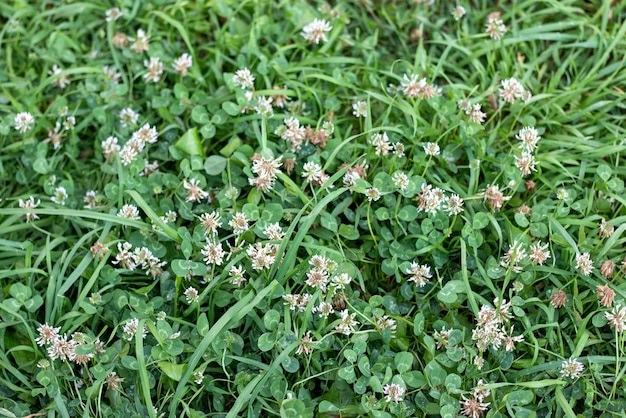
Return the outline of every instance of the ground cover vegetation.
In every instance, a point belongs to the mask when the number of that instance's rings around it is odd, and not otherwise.
[[[241,416],[324,417],[599,417],[623,416],[625,407],[626,330],[624,149],[626,6],[620,1],[341,1],[337,2],[200,0],[12,1],[0,3],[0,369],[0,416],[167,417]]]

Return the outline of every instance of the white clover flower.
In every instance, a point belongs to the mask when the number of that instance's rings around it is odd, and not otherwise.
[[[466,13],[466,12],[465,8],[459,5],[458,5],[453,9],[452,14],[453,18],[457,21],[461,19]]]
[[[193,178],[188,181],[186,180],[183,181],[183,186],[187,191],[187,196],[185,200],[188,202],[199,202],[203,199],[210,197],[208,193],[202,190],[202,189],[199,185],[200,180]]]
[[[112,81],[116,86],[119,82],[120,77],[121,79],[122,74],[114,67],[110,67],[106,64],[103,68],[103,72],[105,76],[106,79]]]
[[[60,75],[62,72],[63,70],[60,68],[55,64],[54,63],[52,70],[48,71],[48,75],[55,76],[59,75],[60,76],[53,81],[53,84],[57,85],[59,88],[64,89],[69,83],[68,77],[67,75]]]
[[[143,76],[148,82],[151,81],[156,82],[160,81],[160,79],[165,69],[165,67],[158,57],[150,57],[150,61],[144,60],[144,65],[147,69],[147,73]]]
[[[306,25],[303,29],[301,35],[311,44],[319,44],[320,41],[327,42],[328,40],[326,33],[332,30],[332,27],[327,21],[319,19],[314,19],[314,21]]]
[[[392,180],[394,184],[394,186],[403,191],[406,189],[409,183],[409,179],[407,175],[405,173],[401,172],[395,172],[392,176]]]
[[[580,271],[583,276],[589,276],[593,269],[593,262],[590,257],[590,253],[584,253],[576,255],[576,269]]]
[[[139,321],[136,317],[126,322],[123,328],[123,338],[128,341],[132,341],[135,335],[138,331]],[[147,334],[147,330],[144,324],[141,335],[144,339]]]
[[[193,303],[198,302],[199,298],[199,295],[198,290],[193,287],[189,286],[184,292],[184,295],[186,300],[189,304]]]
[[[423,146],[425,151],[426,155],[433,156],[438,156],[440,153],[440,148],[438,144],[430,142]]]
[[[221,265],[224,257],[226,253],[223,249],[222,244],[218,242],[208,241],[207,242],[204,247],[201,251],[201,254],[205,256],[204,261],[207,265],[213,264],[214,265]]]
[[[141,28],[137,32],[137,37],[134,42],[131,46],[131,49],[136,53],[147,52],[149,48],[149,38]]]
[[[485,33],[487,33],[491,38],[495,40],[499,40],[507,31],[507,29],[503,22],[500,18],[500,12],[496,12],[489,15],[487,21]]]
[[[380,156],[384,156],[388,154],[392,150],[392,146],[386,133],[386,132],[378,133],[373,135],[371,139],[372,145],[374,145],[376,155]]]
[[[40,202],[39,198],[36,203],[34,199],[34,198],[35,197],[31,196],[26,200],[19,199],[18,204],[19,202],[19,207],[23,209],[33,209],[37,207],[40,203]],[[30,212],[26,212],[26,221],[27,223],[33,220],[39,219],[39,217],[34,213]]]
[[[139,118],[139,114],[135,112],[132,108],[124,108],[120,113],[119,118],[121,126],[125,128],[132,126],[136,124]]]
[[[323,173],[322,168],[319,164],[314,162],[310,161],[303,165],[302,177],[304,177],[307,182],[313,182],[320,181]]]
[[[65,188],[61,186],[60,186],[55,189],[55,192],[51,199],[54,203],[56,203],[60,205],[65,205],[65,200],[69,197]]]
[[[179,73],[183,77],[187,75],[189,68],[193,65],[193,61],[191,56],[187,53],[183,53],[179,58],[174,61],[173,66],[174,70]]]
[[[257,102],[254,108],[257,114],[270,118],[273,114],[273,109],[272,105],[273,97],[260,96],[257,98]]]
[[[561,367],[560,374],[564,377],[574,379],[578,378],[584,370],[584,365],[575,359],[569,359],[563,362]]]
[[[35,122],[35,120],[31,113],[27,112],[22,112],[17,114],[14,120],[15,129],[21,133],[25,133],[32,129]]]
[[[352,104],[353,112],[352,112],[354,116],[358,118],[361,117],[367,117],[368,114],[367,109],[367,102],[363,101],[358,101]]]
[[[118,211],[117,216],[119,217],[128,219],[133,220],[140,220],[139,210],[138,209],[135,205],[131,204],[126,204]]]
[[[107,10],[106,11],[106,21],[109,22],[114,21],[118,19],[123,15],[119,8],[118,7],[114,7]]]
[[[233,84],[240,87],[244,89],[249,88],[251,89],[254,88],[254,83],[255,77],[253,76],[248,68],[244,68],[235,72],[235,74],[232,79]]]
[[[611,312],[605,312],[605,316],[608,321],[610,328],[614,329],[618,332],[623,332],[626,328],[626,307],[617,304],[612,310]]]
[[[386,398],[386,402],[392,402],[398,403],[402,401],[402,397],[407,390],[395,383],[384,385],[383,392]]]
[[[239,235],[243,233],[249,229],[249,222],[247,218],[244,213],[238,211],[229,222],[229,227],[233,228],[233,232],[235,235]]]
[[[380,191],[377,188],[373,187],[368,189],[367,189],[365,193],[369,202],[375,201],[379,200],[381,195]]]

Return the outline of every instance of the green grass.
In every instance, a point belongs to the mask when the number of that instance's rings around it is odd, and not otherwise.
[[[305,2],[241,1],[16,1],[0,5],[0,377],[0,416],[189,417],[279,416],[284,417],[430,416],[621,417],[625,406],[626,248],[624,141],[626,6],[619,2],[531,1],[459,3],[467,13],[455,21],[452,2],[374,1]],[[541,140],[526,149],[516,137],[523,127],[535,127]],[[506,102],[502,82],[513,78],[520,84],[513,103]],[[333,28],[305,37],[305,26],[321,18]],[[131,48],[142,29],[149,38],[149,50],[137,53]],[[159,133],[155,142],[134,134],[147,123]],[[498,40],[485,33],[489,21],[507,27]],[[472,121],[461,101],[479,106],[485,117]],[[118,115],[128,107],[140,116],[126,127]],[[174,62],[185,53],[193,61],[184,74]],[[521,158],[534,158],[534,170],[523,177]],[[365,102],[368,115],[356,117],[352,104]],[[133,206],[137,216],[119,216],[124,204]],[[104,19],[114,6],[123,13],[116,21]],[[105,149],[108,137],[116,137],[119,149]],[[245,87],[244,68],[254,77],[253,87]],[[147,69],[150,58],[158,58],[164,67]],[[43,324],[54,328],[41,343]],[[235,216],[244,216],[248,226],[236,226]],[[550,254],[542,261],[535,244]],[[412,74],[423,84],[407,85]],[[454,211],[456,195],[464,204]]]

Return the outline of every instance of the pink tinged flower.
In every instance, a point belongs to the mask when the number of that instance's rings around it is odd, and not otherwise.
[[[204,199],[208,198],[209,194],[201,189],[199,186],[199,179],[192,179],[188,181],[186,180],[183,181],[183,187],[187,190],[187,194],[186,201],[189,202],[199,202]]]
[[[384,385],[383,392],[386,398],[386,402],[393,402],[398,403],[402,402],[404,393],[405,393],[406,389],[394,383]]]
[[[613,225],[605,220],[606,219],[602,218],[599,227],[598,231],[598,235],[602,238],[608,238],[612,236],[615,230]]]
[[[67,340],[67,336],[63,335],[62,337],[59,337],[51,343],[51,344],[48,348],[48,354],[51,360],[59,359],[63,361],[71,360],[74,355],[74,351],[77,345],[74,340]]]
[[[551,257],[550,253],[548,249],[548,243],[542,244],[541,242],[537,242],[531,245],[530,250],[529,258],[532,263],[538,265],[543,265],[544,262]]]
[[[314,346],[319,343],[315,341],[314,341],[311,336],[311,331],[307,331],[302,337],[299,345],[296,351],[296,354],[299,355],[303,353],[308,354],[312,353]]]
[[[465,417],[470,418],[480,418],[485,410],[486,411],[490,404],[489,402],[483,402],[475,397],[466,398],[463,394],[461,404],[462,407],[461,412]]]
[[[110,390],[116,391],[119,389],[120,385],[124,380],[124,378],[119,378],[121,377],[117,376],[116,372],[111,372],[104,381],[107,383],[107,389]]]
[[[148,124],[144,124],[141,128],[133,133],[131,140],[139,144],[140,150],[144,147],[146,143],[154,143],[157,141],[158,135],[156,127],[152,127]]]
[[[226,252],[224,251],[221,243],[217,242],[208,241],[205,245],[201,252],[204,257],[204,262],[208,265],[221,265]]]
[[[50,326],[46,323],[41,325],[37,330],[39,335],[35,340],[39,346],[43,346],[54,342],[59,339],[60,327],[54,327]]]
[[[535,165],[536,167],[536,162],[533,155],[527,151],[523,151],[520,157],[515,156],[515,163],[516,167],[520,170],[522,177],[524,177],[531,174],[532,171],[537,171]]]
[[[322,290],[320,291],[325,292],[329,281],[329,277],[328,273],[324,270],[314,268],[308,272],[306,276],[308,278],[305,282],[307,285]]]
[[[486,188],[485,195],[485,201],[488,203],[492,210],[496,211],[500,210],[505,202],[512,198],[509,196],[505,197],[499,189],[499,185],[491,185]]]
[[[314,21],[306,25],[303,29],[301,35],[311,44],[319,44],[320,41],[327,42],[328,40],[326,33],[332,30],[332,27],[327,21],[318,19],[314,19]]]
[[[54,149],[58,149],[60,147],[62,139],[67,134],[60,132],[61,126],[60,122],[56,121],[54,129],[47,128],[48,137],[42,142],[47,143],[51,143]]]
[[[137,32],[137,38],[133,41],[135,42],[131,45],[131,49],[136,53],[147,52],[149,48],[149,38],[141,28]]]
[[[34,125],[35,121],[34,117],[28,112],[22,112],[15,115],[14,123],[15,129],[21,133],[25,133],[32,129],[33,125]]]
[[[284,126],[280,133],[281,138],[291,143],[291,150],[296,151],[300,149],[304,140],[306,136],[306,131],[304,127],[300,126],[299,120],[295,118],[287,118],[283,120]]]
[[[279,246],[275,244],[268,244],[256,243],[256,244],[248,246],[246,253],[251,260],[253,270],[257,270],[270,269],[276,260],[276,256]]]
[[[626,307],[622,306],[618,304],[613,308],[611,312],[605,312],[605,316],[608,321],[610,328],[614,329],[618,332],[623,332],[626,328]]]
[[[469,112],[465,112],[468,114],[470,122],[481,124],[483,123],[486,117],[486,115],[481,109],[481,105],[479,104],[474,104]]]
[[[410,97],[415,98],[422,96],[427,85],[426,78],[421,78],[416,74],[412,74],[410,77],[405,74],[403,76],[403,80],[401,83],[401,88],[404,94]]]
[[[243,213],[240,212],[235,214],[229,222],[229,227],[233,228],[233,232],[235,235],[239,235],[243,233],[249,229],[249,225],[248,220]]]
[[[493,39],[498,40],[506,33],[507,29],[503,22],[500,18],[500,12],[496,12],[491,14],[490,14],[488,18],[485,32]]]
[[[514,78],[502,80],[501,84],[502,88],[499,89],[499,94],[502,99],[509,103],[514,103],[516,99],[520,99],[526,102],[530,100],[531,96],[530,92],[526,91],[519,81]]]
[[[143,77],[148,81],[158,82],[165,69],[165,67],[158,57],[150,57],[150,61],[144,60],[144,65],[147,69],[147,73]]]
[[[210,213],[205,213],[200,216],[200,223],[205,229],[206,234],[212,236],[218,234],[218,227],[221,227],[221,216],[218,212],[214,211]]]
[[[516,135],[516,139],[521,140],[520,148],[521,148],[528,152],[533,152],[537,146],[537,144],[541,137],[538,132],[534,127],[523,127]]]
[[[192,57],[187,53],[183,53],[179,58],[174,61],[173,66],[174,70],[179,73],[183,77],[187,75],[189,69],[193,64]]]

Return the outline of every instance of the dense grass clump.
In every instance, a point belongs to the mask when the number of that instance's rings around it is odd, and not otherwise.
[[[18,1],[0,3],[0,303],[0,416],[171,417],[239,416],[324,417],[601,417],[622,416],[626,405],[626,304],[625,95],[626,5],[621,2],[543,1],[486,2],[402,1],[277,2],[264,0]]]

